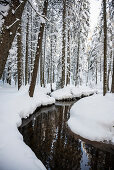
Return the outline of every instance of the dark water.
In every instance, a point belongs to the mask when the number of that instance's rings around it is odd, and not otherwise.
[[[69,112],[70,108],[73,103],[71,102],[65,102],[61,103],[61,102],[55,105],[48,107],[43,108],[34,113],[31,117],[26,120],[23,120],[23,123],[19,130],[22,134],[24,138],[25,143],[30,146],[30,147],[34,152],[38,158],[39,159],[40,159],[48,170],[78,170],[80,169],[85,170],[89,169],[94,170],[114,170],[114,151],[112,146],[95,143],[90,144],[92,143],[85,142],[77,138],[75,134],[72,133],[69,129],[67,125],[67,121],[69,118]]]

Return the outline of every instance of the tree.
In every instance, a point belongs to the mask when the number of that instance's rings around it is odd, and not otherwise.
[[[103,80],[103,95],[104,97],[107,91],[107,26],[106,11],[106,0],[103,0],[103,12],[104,26],[104,65]]]
[[[21,32],[21,21],[18,28],[17,39],[17,47],[18,45],[17,54],[17,63],[18,77],[18,91],[22,85],[22,45]]]
[[[8,10],[8,14],[5,18],[4,16],[4,23],[2,27],[0,38],[0,79],[1,79],[5,66],[9,53],[9,51],[11,48],[14,38],[16,34],[17,28],[18,28],[20,19],[21,19],[24,8],[27,1],[27,0],[20,1],[18,0],[11,0],[10,7],[9,12]],[[3,50],[4,49],[6,50]]]
[[[29,37],[29,13],[28,15],[29,12],[27,7],[27,19],[26,32],[26,50],[25,63],[25,85],[27,85],[28,81],[28,45],[29,41],[28,43],[29,39],[28,41]]]
[[[114,55],[113,57],[113,68],[112,81],[111,92],[114,93]]]
[[[42,46],[42,42],[44,30],[45,23],[42,22],[40,26],[39,34],[38,37],[37,48],[36,55],[34,63],[34,66],[32,78],[29,90],[29,96],[32,97],[33,97],[34,91],[35,88],[37,75],[39,63],[39,59],[41,54]],[[46,16],[47,15],[48,1],[49,0],[45,0],[44,3],[43,14],[41,15]]]
[[[61,36],[63,36],[62,41],[62,74],[61,87],[63,88],[65,84],[65,32],[66,26],[65,28],[66,23],[65,25],[66,20],[65,22],[66,18],[65,20],[66,12],[66,0],[63,0],[63,26],[62,31],[63,35]]]

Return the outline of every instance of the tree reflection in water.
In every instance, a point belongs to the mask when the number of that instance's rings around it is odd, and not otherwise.
[[[67,125],[67,121],[69,118],[69,112],[70,108],[73,103],[74,102],[65,102],[63,103],[58,103],[57,102],[55,106],[46,107],[41,109],[34,114],[29,118],[27,120],[23,120],[23,123],[19,130],[22,134],[24,138],[25,143],[33,150],[37,157],[41,160],[48,170],[52,169],[57,170],[75,170],[82,169],[103,170],[114,169],[114,157],[113,153],[107,152],[97,148],[89,144],[87,144],[81,140],[76,138],[72,135],[71,134]]]

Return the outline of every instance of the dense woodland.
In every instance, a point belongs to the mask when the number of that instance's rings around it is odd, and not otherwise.
[[[114,0],[0,0],[0,100],[0,170],[34,170],[69,169],[73,170],[82,169],[82,170],[89,169],[114,169],[114,49],[113,51],[114,43],[113,37],[114,23],[113,19],[114,9]],[[92,25],[93,22],[92,17],[95,12],[100,16],[95,18],[94,28]],[[98,2],[98,9],[96,7]]]
[[[88,40],[88,36],[90,29],[89,25],[90,13],[90,4],[89,0],[73,0],[75,1],[67,0],[1,0],[0,3],[3,7],[3,9],[0,13],[0,18],[3,24],[0,24],[0,78],[3,83],[6,83],[18,85],[18,90],[23,85],[29,84],[29,96],[33,98],[35,85],[39,84],[44,88],[48,83],[53,91],[53,85],[56,84],[56,88],[62,88],[67,85],[72,84],[76,86],[84,84],[91,86],[94,86],[100,82],[103,84],[103,96],[109,91],[114,92],[114,75],[113,34],[113,12],[114,2],[111,0],[102,0],[101,10],[98,23],[94,31],[94,33]]]

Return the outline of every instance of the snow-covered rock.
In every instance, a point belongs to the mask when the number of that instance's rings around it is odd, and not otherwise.
[[[68,124],[72,131],[78,135],[82,136],[84,138],[94,141],[100,141],[108,143],[113,143],[114,145],[114,94],[107,94],[106,96],[102,96],[102,94],[98,94],[88,97],[86,97],[80,100],[73,105],[70,112],[71,113],[70,118],[68,121]]]

